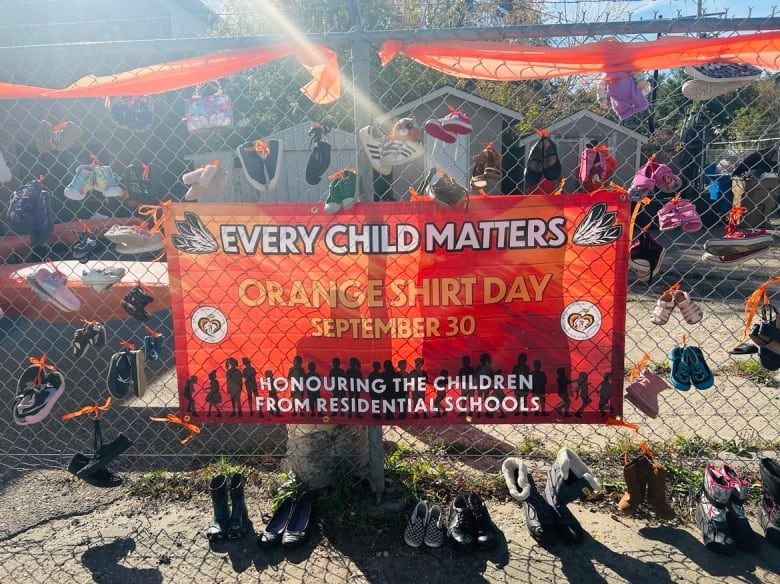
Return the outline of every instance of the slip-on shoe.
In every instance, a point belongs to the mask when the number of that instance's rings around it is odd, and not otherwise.
[[[257,542],[260,547],[269,548],[277,546],[281,544],[283,535],[286,529],[296,502],[296,498],[293,494],[284,499],[271,518],[264,530],[260,535]]]
[[[314,509],[314,505],[315,497],[313,493],[307,491],[297,499],[282,537],[282,547],[296,547],[302,545],[309,537],[313,522],[312,517]]]

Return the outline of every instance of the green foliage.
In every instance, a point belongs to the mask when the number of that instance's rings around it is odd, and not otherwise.
[[[284,500],[290,496],[296,496],[302,493],[304,488],[303,484],[293,472],[288,473],[280,473],[270,479],[269,483],[269,487],[272,493],[272,506],[275,511]]]
[[[726,366],[720,369],[719,373],[728,374],[749,379],[760,385],[773,387],[777,387],[778,383],[774,373],[762,367],[758,361],[751,359],[740,361],[733,361]]]
[[[429,461],[408,447],[400,445],[385,458],[385,465],[386,479],[397,488],[405,491],[408,498],[420,498],[423,488],[439,488],[446,485],[450,477],[450,473],[442,464]]]
[[[193,481],[190,475],[179,473],[172,473],[158,470],[154,470],[142,474],[130,483],[128,490],[131,495],[139,497],[145,497],[153,499],[182,500],[191,498],[193,494]]]

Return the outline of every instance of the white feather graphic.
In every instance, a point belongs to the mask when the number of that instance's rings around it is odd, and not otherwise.
[[[184,216],[184,220],[177,220],[175,223],[179,233],[171,235],[171,240],[174,246],[183,252],[195,254],[202,254],[213,253],[218,250],[218,242],[200,219],[195,213],[185,211]]]
[[[572,240],[573,244],[584,246],[596,246],[608,244],[616,241],[622,232],[622,226],[615,224],[617,212],[607,212],[607,207],[606,203],[598,203],[590,209],[585,217],[575,230]]]

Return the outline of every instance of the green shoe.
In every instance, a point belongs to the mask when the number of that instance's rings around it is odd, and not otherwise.
[[[329,192],[324,205],[324,211],[329,214],[337,213],[341,208],[348,210],[353,207],[356,199],[357,175],[352,169],[345,169],[334,178],[329,187]]]

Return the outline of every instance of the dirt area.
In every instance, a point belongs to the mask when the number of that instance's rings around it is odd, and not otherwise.
[[[548,549],[538,546],[526,531],[523,509],[506,497],[487,500],[490,513],[500,531],[499,547],[494,551],[457,554],[450,548],[414,550],[402,542],[405,510],[394,510],[393,502],[385,502],[385,520],[355,516],[353,521],[337,527],[321,521],[306,546],[295,550],[262,550],[256,544],[257,536],[251,532],[244,539],[210,545],[201,533],[211,517],[211,505],[204,486],[189,499],[165,502],[131,495],[128,489],[99,490],[59,470],[35,470],[8,479],[0,488],[0,578],[3,582],[141,584],[192,582],[306,582],[391,584],[411,581],[472,583],[567,582],[579,583],[614,582],[661,584],[665,582],[754,582],[780,583],[780,552],[763,539],[758,553],[721,557],[705,549],[691,517],[684,516],[668,524],[660,524],[644,511],[638,518],[619,516],[611,501],[569,505],[590,536],[581,545],[559,544]],[[271,496],[261,478],[248,483],[246,497],[254,529],[260,532],[271,515]],[[753,508],[750,513],[754,529],[760,533]]]

